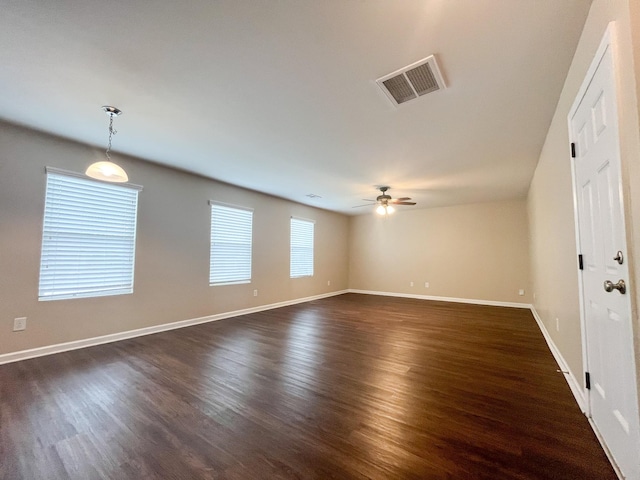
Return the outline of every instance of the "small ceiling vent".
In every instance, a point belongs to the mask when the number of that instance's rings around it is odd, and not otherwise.
[[[436,61],[435,57],[432,55],[401,69],[377,79],[376,82],[395,106],[402,104],[410,100],[416,99],[420,96],[445,88],[445,84]]]

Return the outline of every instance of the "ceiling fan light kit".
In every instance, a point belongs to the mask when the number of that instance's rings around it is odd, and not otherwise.
[[[382,216],[389,215],[395,212],[395,210],[393,206],[389,205],[379,205],[376,209],[376,213]]]
[[[112,161],[110,155],[112,139],[113,135],[117,133],[113,128],[113,120],[114,116],[118,116],[123,112],[119,109],[112,106],[103,106],[102,108],[109,116],[109,130],[108,145],[106,151],[107,160],[95,162],[89,166],[85,172],[86,175],[92,178],[108,182],[117,183],[124,183],[128,181],[128,176],[124,169]]]

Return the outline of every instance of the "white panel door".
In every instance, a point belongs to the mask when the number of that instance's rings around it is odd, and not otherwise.
[[[574,168],[580,252],[583,256],[582,293],[585,333],[587,367],[590,374],[591,388],[589,392],[590,415],[621,471],[629,479],[640,479],[640,441],[637,392],[636,388],[628,272],[620,172],[619,144],[612,48],[610,44],[595,58],[598,64],[585,92],[570,118],[570,128],[576,151]],[[621,286],[626,283],[626,293]]]

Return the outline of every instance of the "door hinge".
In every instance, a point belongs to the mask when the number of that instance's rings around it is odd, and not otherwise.
[[[583,258],[582,254],[579,254],[578,257],[578,265],[580,270],[583,270]]]
[[[590,390],[591,388],[590,374],[589,372],[585,372],[585,387]]]
[[[576,158],[576,150],[575,143],[572,142],[571,145],[571,156],[572,158]]]

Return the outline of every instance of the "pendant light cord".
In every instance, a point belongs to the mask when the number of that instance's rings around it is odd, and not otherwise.
[[[113,129],[113,119],[114,115],[113,113],[109,113],[110,118],[109,125],[109,131],[108,144],[106,152],[106,156],[109,161],[111,161],[110,150],[111,150],[112,140],[113,135],[117,134],[117,131]]]

